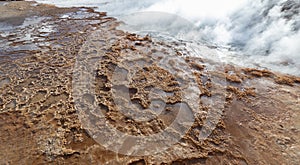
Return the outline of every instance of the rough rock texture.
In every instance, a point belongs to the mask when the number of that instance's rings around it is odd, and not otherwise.
[[[8,11],[5,16],[1,15],[0,19],[8,20],[8,24],[13,26],[7,31],[0,30],[0,136],[0,164],[168,164],[298,164],[300,160],[300,87],[300,78],[251,68],[243,68],[215,63],[204,58],[187,57],[187,50],[179,49],[177,43],[164,43],[152,40],[149,36],[136,36],[116,29],[118,22],[113,18],[106,17],[104,13],[97,13],[88,8],[59,9],[53,6],[35,5],[31,2],[11,2],[4,6],[0,6],[0,11]],[[137,136],[148,136],[162,131],[171,124],[179,110],[177,104],[184,105],[195,114],[195,120],[182,138],[176,143],[166,150],[145,156],[127,156],[108,150],[88,133],[100,135],[106,132],[97,132],[103,118],[121,132]],[[78,113],[76,106],[80,100],[76,100],[73,87],[79,80],[73,79],[76,74],[78,61],[87,61],[91,59],[95,62],[95,97],[88,94],[82,96],[84,103],[97,103],[104,117],[94,112],[82,114]],[[158,116],[145,123],[125,116],[117,107],[117,102],[127,97],[138,107],[133,111],[156,115],[151,111],[142,111],[152,106],[151,93],[159,105],[151,108],[158,108],[162,104],[167,106]],[[184,100],[186,96],[192,96],[194,92],[186,93],[179,84],[189,80],[168,71],[177,69],[178,73],[184,74],[184,66],[177,62],[187,63],[192,74],[188,76],[194,77],[195,93],[199,92],[200,101],[193,104]],[[214,128],[207,138],[201,139],[198,134],[209,124],[206,123],[210,113],[218,120],[211,120]],[[165,68],[158,62],[166,56],[172,57],[168,65],[172,68]],[[135,72],[127,85],[118,85],[118,81],[128,79],[129,72]],[[85,119],[92,120],[95,124],[86,128],[82,123]],[[44,19],[32,22],[34,14]],[[15,23],[12,18],[21,18],[21,22]],[[132,146],[128,145],[123,150],[130,150]],[[166,94],[162,99],[159,93]],[[213,70],[207,69],[214,65]],[[206,103],[211,99],[213,103]],[[129,96],[122,94],[128,92]]]

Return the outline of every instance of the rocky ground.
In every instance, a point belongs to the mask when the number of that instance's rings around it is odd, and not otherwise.
[[[138,36],[115,29],[119,23],[116,19],[107,17],[105,13],[94,12],[92,8],[57,8],[53,6],[37,4],[33,2],[6,2],[0,4],[0,83],[0,164],[164,164],[299,164],[300,158],[300,78],[268,71],[217,63],[204,58],[186,57],[187,51],[178,47],[175,43],[164,43],[156,41],[147,36]],[[132,149],[131,141],[125,143],[129,145],[122,146],[123,154],[116,153],[105,148],[94,135],[103,136],[109,132],[99,132],[103,119],[119,131],[134,136],[148,136],[162,131],[169,127],[179,113],[180,106],[186,107],[183,112],[192,111],[195,118],[184,136],[168,149],[149,155],[127,156],[126,152]],[[156,94],[162,91],[167,97],[156,96],[167,108],[154,118],[146,122],[135,120],[121,113],[114,97],[121,101],[128,88],[130,102],[137,104],[136,113],[150,107],[153,100],[149,97],[153,88],[160,89]],[[94,96],[82,92],[80,88],[73,89],[76,84],[82,82],[76,73],[81,71],[80,67],[89,68],[89,60],[95,61],[91,66],[95,67]],[[172,74],[159,63],[166,56],[170,57],[169,62],[171,69],[183,74],[188,73],[180,63],[186,63],[192,74],[188,76],[194,77],[193,85],[198,88],[192,92],[179,85],[179,81],[185,82],[190,79],[180,79],[180,75]],[[100,107],[99,112],[78,111],[78,105],[82,105],[81,100],[85,104],[96,104]],[[116,81],[129,79],[128,72],[136,71],[131,82],[124,86],[116,85]],[[213,131],[203,139],[198,136],[201,130]],[[187,100],[195,94],[201,101],[192,103]],[[91,120],[91,124],[87,125],[82,122]],[[82,94],[83,101],[75,94]],[[122,73],[116,76],[116,68]],[[146,147],[158,147],[154,144]],[[208,99],[213,102],[208,104]]]

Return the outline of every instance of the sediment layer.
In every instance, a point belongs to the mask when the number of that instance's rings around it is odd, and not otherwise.
[[[119,23],[116,19],[107,17],[105,13],[94,12],[92,8],[78,8],[66,9],[45,5],[38,5],[33,2],[10,2],[4,6],[0,6],[0,10],[5,12],[0,18],[12,27],[10,31],[0,31],[1,46],[0,55],[0,156],[0,164],[42,164],[46,163],[65,164],[296,164],[300,161],[300,95],[300,78],[264,70],[245,68],[210,61],[202,57],[189,57],[186,50],[178,49],[176,43],[164,43],[154,40],[148,36],[140,36],[115,29]],[[191,126],[179,141],[165,150],[144,156],[130,156],[114,152],[101,145],[97,139],[91,136],[105,134],[105,132],[97,132],[103,118],[118,131],[135,136],[148,136],[163,131],[170,126],[179,112],[180,106],[186,107],[183,111],[192,111],[195,118]],[[77,105],[79,101],[74,93],[74,83],[82,81],[75,79],[78,61],[87,61],[92,59],[95,65],[94,95],[82,94],[84,103],[89,104],[97,103],[103,116],[96,115],[98,112],[79,114]],[[119,108],[117,102],[127,97],[137,106],[135,115],[142,111],[153,118],[145,122],[126,116]],[[195,88],[194,92],[187,93],[188,86],[180,86],[180,82],[188,82],[189,79]],[[157,116],[152,112],[143,111],[150,108],[159,110],[163,104],[167,107]],[[192,103],[184,100],[196,93],[200,101]],[[202,140],[199,135],[203,129],[212,132]],[[86,120],[94,120],[95,125],[87,127],[81,122]],[[167,56],[171,59],[166,67],[159,62]],[[212,117],[211,122],[213,129],[206,128],[209,117]],[[127,85],[117,84],[121,80],[129,80]],[[154,98],[158,106],[151,107]],[[125,150],[131,150],[131,145],[125,146]],[[169,70],[176,70],[179,74],[173,74]],[[190,71],[185,71],[184,66],[189,67]],[[36,18],[43,18],[35,22]],[[132,77],[127,76],[134,72]],[[182,76],[188,73],[192,75]],[[122,95],[127,92],[128,96]]]

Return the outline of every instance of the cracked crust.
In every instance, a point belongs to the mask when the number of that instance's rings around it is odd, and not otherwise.
[[[96,13],[89,9],[85,9],[87,16],[82,18],[62,18],[58,15],[47,15],[48,11],[41,14],[51,18],[45,23],[56,26],[56,31],[51,32],[45,37],[39,35],[38,30],[32,33],[38,35],[37,42],[42,38],[41,42],[48,42],[50,46],[42,46],[37,50],[30,50],[22,51],[22,56],[11,58],[14,54],[21,54],[16,50],[1,51],[3,55],[11,55],[1,57],[0,64],[0,164],[39,164],[44,163],[71,164],[288,164],[298,164],[300,155],[300,127],[299,78],[287,75],[283,75],[265,70],[260,70],[249,68],[242,68],[226,65],[223,70],[208,71],[206,66],[213,65],[203,59],[192,57],[184,57],[180,51],[171,51],[170,47],[176,49],[174,45],[154,41],[148,36],[143,37],[123,32],[115,29],[118,23],[115,19],[106,17],[104,13]],[[96,87],[96,100],[110,123],[121,131],[134,135],[149,135],[163,130],[173,120],[176,110],[175,103],[181,103],[182,100],[176,77],[152,62],[147,57],[151,56],[151,52],[155,54],[171,54],[188,63],[191,68],[200,92],[201,103],[194,103],[200,105],[191,128],[180,141],[166,150],[150,156],[131,157],[115,153],[106,149],[95,141],[82,126],[75,108],[72,93],[72,81],[75,58],[78,54],[83,43],[87,40],[90,33],[97,29],[101,29],[107,32],[107,36],[115,38],[111,40],[104,40],[111,43],[101,61],[101,68],[98,68],[95,81]],[[114,68],[119,67],[121,71],[127,72],[126,65],[118,66],[118,56],[126,56],[131,53],[140,53],[146,58],[137,60],[136,64],[148,62],[150,66],[136,72],[128,86],[131,101],[139,105],[141,109],[148,108],[150,104],[148,95],[153,87],[163,90],[168,97],[164,101],[168,108],[162,115],[150,122],[140,122],[127,118],[115,108],[110,92],[113,88],[122,92],[123,86],[112,86]],[[210,110],[205,101],[217,95],[218,91],[226,96],[221,118],[217,121],[215,130],[204,140],[199,140],[198,136]],[[22,35],[20,29],[1,39],[18,46],[24,44],[17,41],[17,37]],[[24,12],[39,10],[38,7],[25,7],[32,2],[14,2],[14,6],[7,5],[14,9],[19,5],[24,7]],[[81,9],[63,9],[62,13],[72,13]],[[93,97],[85,95],[86,100],[93,102]],[[52,6],[46,6],[51,9],[60,10]],[[43,22],[36,27],[43,26]]]

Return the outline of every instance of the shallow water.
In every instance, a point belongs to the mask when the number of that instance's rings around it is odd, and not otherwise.
[[[51,33],[55,31],[53,26],[48,24],[47,21],[49,18],[45,17],[41,17],[33,16],[31,17],[23,18],[19,18],[18,24],[11,24],[11,22],[8,23],[4,22],[0,22],[0,47],[1,55],[9,54],[12,56],[16,55],[17,56],[21,56],[22,53],[9,53],[7,52],[18,52],[23,51],[44,50],[39,48],[46,46],[50,43],[45,41],[47,36]]]

